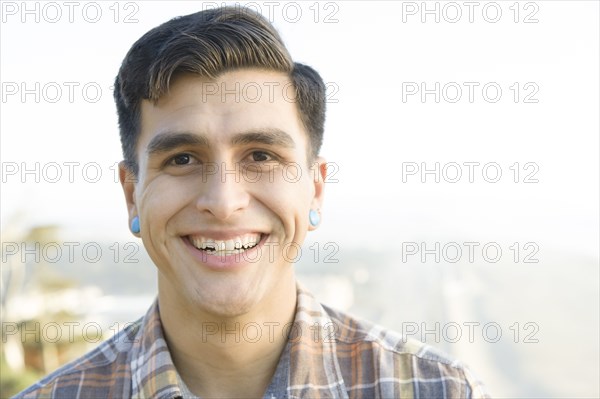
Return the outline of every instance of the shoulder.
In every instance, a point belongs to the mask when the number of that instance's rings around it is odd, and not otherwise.
[[[437,397],[489,398],[482,384],[473,374],[467,366],[458,360],[431,346],[364,320],[359,319],[342,312],[323,306],[334,325],[337,357],[346,386],[352,396],[391,397]]]
[[[14,398],[53,398],[122,397],[130,388],[131,379],[129,363],[131,351],[138,338],[137,334],[140,327],[140,319],[113,336],[85,355],[58,369],[28,388],[17,394]]]

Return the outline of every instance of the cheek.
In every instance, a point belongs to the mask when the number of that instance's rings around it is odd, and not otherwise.
[[[164,228],[171,217],[175,215],[180,209],[193,200],[195,193],[193,184],[179,184],[175,179],[162,179],[158,178],[146,185],[139,199],[139,205],[140,218],[144,218],[146,223],[151,229]]]
[[[304,214],[307,219],[314,188],[311,179],[302,175],[295,175],[291,170],[286,176],[286,172],[284,170],[275,172],[272,180],[265,179],[264,181],[246,185],[253,198],[265,206],[287,224],[296,224],[296,219],[304,220]]]

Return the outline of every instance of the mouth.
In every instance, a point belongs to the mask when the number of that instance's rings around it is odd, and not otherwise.
[[[267,235],[263,233],[248,233],[229,238],[226,241],[200,235],[189,235],[185,237],[192,246],[206,254],[211,255],[223,256],[241,254],[257,246]]]

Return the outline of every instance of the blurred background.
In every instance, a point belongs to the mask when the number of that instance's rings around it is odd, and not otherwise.
[[[465,361],[486,384],[495,398],[596,398],[600,396],[599,306],[599,3],[592,1],[437,2],[317,1],[313,2],[240,2],[266,15],[280,31],[294,59],[317,68],[328,85],[328,110],[323,154],[330,163],[322,226],[309,235],[296,264],[298,277],[323,302],[429,343]],[[115,169],[121,155],[111,84],[129,47],[145,32],[168,19],[223,4],[197,1],[73,2],[2,2],[0,31],[1,129],[2,328],[1,397],[7,397],[96,345],[142,315],[156,296],[156,272],[140,241],[129,233],[123,196]]]

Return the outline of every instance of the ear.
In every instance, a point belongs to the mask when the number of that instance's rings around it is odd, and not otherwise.
[[[310,209],[316,210],[322,218],[321,208],[322,210],[323,199],[324,193],[325,181],[327,174],[327,165],[326,160],[322,157],[317,157],[313,162],[311,168],[313,178],[314,190],[314,195],[311,201]],[[309,224],[309,232],[314,230],[319,226],[313,226]]]
[[[131,224],[134,217],[138,216],[138,212],[135,200],[135,186],[137,179],[133,172],[126,165],[125,161],[121,161],[119,164],[119,179],[125,196],[126,204],[128,212],[128,226],[131,230]],[[139,237],[139,234],[131,233]]]

